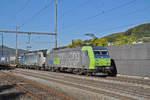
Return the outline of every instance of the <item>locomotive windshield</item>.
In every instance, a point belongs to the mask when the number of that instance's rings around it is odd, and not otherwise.
[[[94,55],[96,56],[100,56],[98,55],[103,56],[107,56],[108,55],[108,51],[106,50],[94,50]]]

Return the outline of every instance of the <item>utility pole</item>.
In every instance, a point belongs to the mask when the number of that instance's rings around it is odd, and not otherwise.
[[[58,10],[57,12],[58,8],[57,10],[58,3],[57,0],[55,0],[55,35],[56,33],[55,38],[55,48],[57,48],[57,20],[58,22],[57,18],[57,14]]]
[[[2,33],[2,57],[3,55],[3,31]]]
[[[18,64],[18,26],[16,26],[16,64]]]
[[[31,33],[28,33],[28,37],[27,46],[27,50],[28,52],[31,47],[30,43]]]

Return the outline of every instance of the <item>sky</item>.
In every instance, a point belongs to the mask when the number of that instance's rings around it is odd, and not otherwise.
[[[150,0],[58,0],[58,46],[64,46],[70,44],[72,40],[79,39],[84,40],[92,38],[84,35],[84,34],[89,33],[94,33],[96,37],[101,37],[106,36],[113,33],[122,32],[127,30],[138,25],[150,22]],[[0,30],[11,30],[15,31],[17,25],[19,31],[44,32],[55,33],[55,0],[0,0]],[[28,39],[29,35],[25,35],[19,34],[18,37],[18,48],[23,49],[27,49],[27,45],[32,45],[31,46],[30,50],[50,49],[54,48],[54,36],[34,35],[30,35],[31,41],[30,39],[30,44],[28,43]],[[4,34],[4,45],[14,48],[16,44],[15,39],[15,34],[2,33]],[[2,39],[0,34],[0,45]]]

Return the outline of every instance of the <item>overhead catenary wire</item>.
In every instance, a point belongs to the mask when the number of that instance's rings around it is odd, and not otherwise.
[[[141,22],[143,22],[143,20],[141,21],[140,21],[133,23],[122,25],[110,28],[105,29],[100,32],[107,32],[112,30],[126,27],[133,26],[137,25],[142,24]],[[148,19],[148,18],[144,20],[145,21],[149,20],[150,21],[150,19]],[[143,25],[144,24],[145,24],[144,22]]]
[[[48,4],[47,4],[38,11],[32,16],[30,18],[20,25],[19,24],[19,28],[24,26],[24,25],[29,23],[33,20],[39,15],[43,12],[41,11],[43,11],[48,8],[50,7],[50,4],[51,6],[54,0],[53,0]]]
[[[9,28],[13,28],[17,26],[13,26],[5,25],[0,25],[0,27],[4,27],[7,28],[5,27]]]
[[[23,24],[19,24],[21,25],[17,27],[20,28],[24,26],[26,24],[33,20],[36,16],[40,15],[42,11],[46,9],[52,4],[53,0],[51,0],[52,2],[51,3],[49,2],[50,3],[46,2],[48,3],[37,12],[29,19],[27,19]],[[18,14],[22,12],[27,6],[29,4],[31,0],[28,0],[25,5],[27,5],[23,7],[19,10],[18,9]],[[12,34],[14,31],[11,31]],[[6,31],[4,32],[9,32],[7,31]],[[24,33],[23,31],[22,33]],[[39,34],[38,32],[37,34]],[[47,0],[47,1],[48,1],[49,0]],[[13,27],[14,27],[14,26],[13,25]],[[46,32],[46,34],[47,34],[47,33]],[[54,34],[55,36],[55,33]],[[42,35],[43,35],[43,34],[42,33]]]
[[[30,4],[31,0],[27,0],[23,6],[22,4],[22,7],[18,10],[17,11],[15,14],[16,15],[12,17],[13,20],[11,21],[15,21],[18,15],[26,9],[29,4]]]
[[[121,14],[121,16],[125,16],[126,15],[126,16],[131,16],[132,14],[136,14],[136,13],[142,12],[143,13],[144,11],[149,11],[150,8],[150,5],[147,6],[141,9],[136,9],[135,10],[127,13],[123,13],[123,14]],[[111,29],[113,29],[114,27],[111,28],[107,28],[103,30],[96,30],[101,32],[105,32],[105,30],[107,31],[109,31],[109,29],[111,30]],[[119,26],[118,28],[122,28],[123,27],[124,28],[125,26],[131,26],[132,24],[127,24],[127,25],[121,25],[121,26]],[[105,21],[104,19],[100,21],[101,23]],[[79,34],[78,33],[75,33],[77,35],[77,34],[80,35],[80,33]],[[99,23],[99,22],[96,22],[95,24]],[[118,29],[115,27],[116,29]],[[111,16],[110,16],[111,17]],[[134,24],[133,24],[134,25]],[[95,33],[95,32],[94,32]]]
[[[121,25],[110,28],[107,28],[102,30],[98,33],[95,33],[101,35],[101,37],[103,37],[110,34],[115,34],[113,33],[105,33],[103,32],[107,32],[117,29],[128,27],[134,26],[142,24],[141,22],[146,21],[150,21],[150,19],[149,18],[145,18],[145,20],[141,20],[137,22],[128,24]],[[145,24],[145,23],[144,22],[144,24]],[[132,27],[132,28],[133,28],[134,27]],[[82,35],[83,35],[83,34],[82,33]]]
[[[126,17],[131,15],[134,14],[145,11],[150,9],[150,5],[147,6],[141,9],[136,9],[133,11],[127,13],[123,13],[122,16],[125,16],[126,14]],[[135,25],[135,23],[131,23],[133,24],[128,24],[115,27],[103,29],[101,32],[105,32],[108,31],[119,28],[123,28],[127,26]],[[146,18],[146,20],[147,20],[147,19]],[[104,20],[103,19],[103,21],[104,21]],[[101,22],[102,22],[102,21],[101,20]],[[137,22],[136,21],[136,23],[137,23]]]
[[[72,12],[78,8],[82,7],[88,4],[90,2],[88,1],[92,1],[91,0],[87,0],[81,3],[77,6],[70,9],[66,11],[63,11],[65,12],[61,15],[64,16]]]
[[[129,5],[130,4],[134,3],[136,0],[132,0],[132,1],[127,2],[118,6],[112,8],[98,13],[97,14],[86,18],[86,20],[89,20],[103,14],[108,13],[121,8]]]
[[[128,24],[121,25],[109,28],[104,28],[106,29],[101,30],[98,32],[93,32],[96,34],[101,34],[101,36],[104,35],[108,35],[110,33],[105,33],[103,32],[107,32],[117,29],[128,27],[137,25],[142,24],[143,21],[150,21],[150,19],[148,18],[143,19],[145,20],[141,19],[143,20],[138,20],[137,22]],[[80,35],[83,35],[81,36],[85,35],[85,33],[78,33],[74,34],[79,36]]]
[[[18,10],[16,14],[17,16],[19,14],[30,4],[31,0],[27,0],[23,6],[23,7]]]
[[[65,16],[71,13],[77,9],[78,7],[78,9],[85,6],[90,3],[91,0],[87,0],[83,2],[82,2],[75,7],[73,7],[66,11],[61,12],[60,16],[61,14],[61,23],[62,25],[61,30],[64,26],[64,22],[62,21],[64,16]],[[98,0],[99,3],[101,0]],[[61,10],[63,9],[62,7]],[[62,1],[61,0],[61,2],[62,2]]]
[[[83,19],[78,22],[74,23],[76,24],[65,26],[61,29],[64,29],[62,30],[70,28],[76,25],[82,24],[82,23],[97,17],[104,14],[108,13],[121,8],[129,5],[135,2],[136,2],[136,0],[132,0],[132,1],[127,2],[115,7],[111,8],[107,10],[101,11],[94,15],[87,17]]]

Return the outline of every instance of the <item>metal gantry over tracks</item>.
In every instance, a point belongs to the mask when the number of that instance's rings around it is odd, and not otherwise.
[[[18,38],[17,40],[18,36],[17,35],[20,34],[27,34],[32,35],[30,34],[37,35],[55,35],[53,36],[57,37],[57,33],[51,33],[37,32],[28,32],[18,31],[16,26],[16,31],[2,30],[0,30],[0,32],[5,33],[9,33],[16,34],[16,57],[17,61],[16,63],[18,64],[19,63],[18,60]],[[56,43],[57,44],[57,41],[55,41],[55,45]],[[56,45],[56,46],[57,46],[57,45]]]

